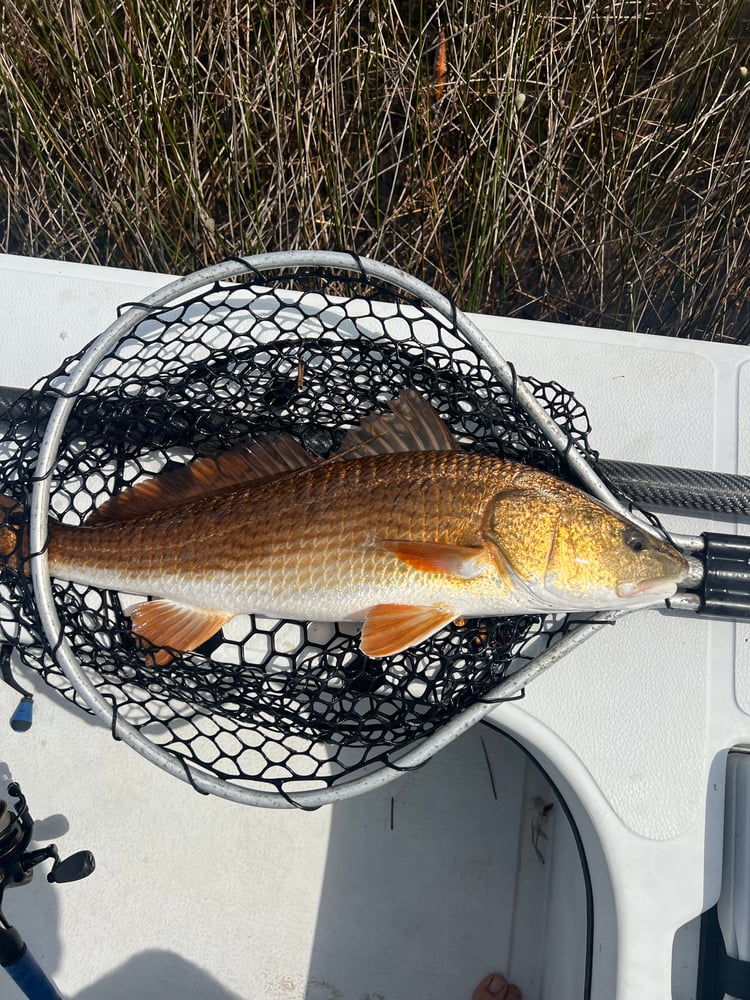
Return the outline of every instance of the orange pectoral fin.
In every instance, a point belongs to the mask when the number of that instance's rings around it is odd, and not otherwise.
[[[134,607],[130,613],[134,632],[154,646],[165,647],[181,652],[195,649],[218,631],[233,616],[216,610],[192,608],[167,600],[161,599],[142,603]],[[173,658],[165,649],[151,655],[158,665],[168,664]]]
[[[374,658],[387,656],[401,651],[427,638],[452,621],[457,615],[456,610],[441,606],[408,606],[391,604],[375,606],[369,610],[365,619],[360,640],[360,648],[365,655]]]
[[[456,576],[466,579],[470,579],[482,574],[485,550],[482,546],[474,547],[404,540],[379,540],[374,544],[379,549],[390,552],[412,567],[422,571]]]

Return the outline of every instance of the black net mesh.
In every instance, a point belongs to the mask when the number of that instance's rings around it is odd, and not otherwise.
[[[66,422],[51,486],[53,515],[77,524],[106,497],[168,466],[279,432],[292,434],[309,452],[323,456],[339,446],[346,430],[409,386],[428,398],[467,450],[506,456],[566,477],[565,462],[455,326],[415,300],[359,274],[299,269],[218,282],[172,306],[150,311],[95,369]],[[153,666],[136,645],[119,594],[53,580],[53,591],[64,633],[89,678],[120,716],[181,760],[190,774],[199,769],[243,786],[293,796],[297,790],[325,787],[389,763],[489,692],[520,665],[538,654],[576,623],[564,616],[525,616],[455,624],[416,647],[383,660],[368,659],[358,651],[357,626],[270,621],[252,615],[233,619],[211,642],[163,667]],[[0,476],[4,492],[28,506],[39,445],[53,404],[76,357],[0,413]],[[25,664],[74,703],[83,703],[58,666],[38,621],[30,579],[6,565],[2,572],[2,626]],[[566,433],[590,459],[587,413],[560,385],[523,379]]]

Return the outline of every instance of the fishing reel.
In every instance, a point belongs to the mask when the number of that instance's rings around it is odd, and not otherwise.
[[[6,968],[21,959],[26,949],[17,931],[9,925],[2,911],[3,896],[7,888],[26,885],[31,882],[35,866],[47,860],[52,860],[52,867],[47,876],[48,883],[63,883],[84,879],[94,871],[95,861],[92,853],[86,850],[80,851],[63,860],[60,857],[56,845],[52,844],[33,850],[28,850],[34,824],[25,798],[16,782],[8,784],[8,795],[15,800],[12,810],[5,800],[0,800],[0,964]]]
[[[8,784],[8,795],[15,799],[15,811],[11,810],[6,801],[0,799],[0,920],[2,920],[2,897],[6,888],[28,884],[32,880],[34,867],[46,860],[52,859],[53,865],[46,879],[51,883],[65,883],[79,880],[88,876],[94,871],[95,863],[92,853],[88,851],[79,851],[64,860],[60,858],[56,845],[52,844],[32,851],[27,850],[33,831],[34,822],[30,815],[26,800],[17,782]]]

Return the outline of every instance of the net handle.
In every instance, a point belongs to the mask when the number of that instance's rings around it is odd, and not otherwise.
[[[627,517],[633,517],[605,486],[587,462],[524,384],[518,381],[512,368],[502,359],[481,331],[447,298],[419,280],[394,267],[349,253],[306,251],[295,251],[256,255],[216,264],[169,283],[126,310],[90,345],[68,377],[46,425],[36,466],[31,502],[29,530],[31,573],[39,618],[58,665],[93,713],[112,729],[114,735],[168,773],[192,784],[200,791],[250,805],[279,808],[297,805],[310,809],[355,795],[398,777],[402,770],[420,765],[489,712],[497,699],[511,697],[606,621],[614,620],[609,611],[572,633],[489,693],[486,701],[470,707],[398,760],[398,770],[385,766],[378,771],[323,789],[297,792],[292,795],[251,790],[205,773],[151,742],[118,714],[113,706],[89,680],[62,631],[51,588],[46,549],[51,480],[64,427],[79,392],[84,388],[92,372],[116,344],[152,312],[217,281],[253,273],[261,282],[263,272],[295,267],[325,267],[359,273],[393,286],[419,299],[449,322],[453,322],[504,385],[522,405],[595,496]]]

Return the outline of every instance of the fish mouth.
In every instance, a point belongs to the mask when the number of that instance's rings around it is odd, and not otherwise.
[[[617,585],[616,590],[618,597],[628,600],[642,600],[646,599],[656,601],[667,599],[676,593],[679,580],[675,578],[668,578],[661,577],[650,580],[625,582]]]

